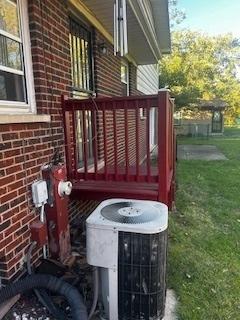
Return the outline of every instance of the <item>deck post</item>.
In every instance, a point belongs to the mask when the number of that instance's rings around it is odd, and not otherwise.
[[[168,136],[169,132],[169,102],[168,104],[169,98],[169,91],[166,89],[161,89],[158,93],[158,164],[159,182],[159,186],[158,201],[162,202],[168,205],[168,191],[169,193],[168,186],[168,155],[169,141],[168,141],[170,137]]]

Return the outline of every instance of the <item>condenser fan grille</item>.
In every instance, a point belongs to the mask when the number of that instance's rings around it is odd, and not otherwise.
[[[140,224],[149,222],[153,221],[158,217],[159,213],[157,209],[155,207],[141,203],[137,202],[130,201],[128,202],[122,202],[111,204],[105,207],[101,210],[101,214],[104,218],[113,222],[116,222],[124,224]]]
[[[157,234],[136,234],[128,232],[119,232],[119,239],[118,248],[119,252],[118,259],[118,319],[125,320],[157,320],[162,319],[164,314],[166,287],[166,272],[167,238],[167,230]]]

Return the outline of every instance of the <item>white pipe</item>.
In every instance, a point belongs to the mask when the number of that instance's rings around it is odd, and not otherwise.
[[[128,52],[128,38],[127,34],[128,36],[127,27],[127,9],[126,0],[122,0],[123,14],[123,30],[124,46],[124,54],[127,54]]]
[[[119,52],[119,0],[116,0],[116,52]]]
[[[45,214],[44,208],[44,204],[42,204],[40,214],[40,220],[42,223],[46,223]],[[43,247],[43,258],[46,259],[47,257],[47,247],[45,244]]]
[[[124,54],[124,37],[123,22],[123,10],[124,9],[120,8],[120,53],[122,57]]]
[[[114,3],[114,55],[116,56],[117,51],[116,36],[116,3]]]
[[[45,218],[44,205],[41,206],[40,216],[40,220],[41,222],[45,223]]]
[[[94,269],[93,276],[94,280],[93,278],[94,284],[94,293],[93,300],[90,312],[89,311],[88,319],[90,320],[92,317],[95,311],[97,304],[99,292],[99,278],[98,267],[95,267]]]

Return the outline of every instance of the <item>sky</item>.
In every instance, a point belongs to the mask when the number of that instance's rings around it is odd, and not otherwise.
[[[207,33],[211,35],[215,35],[227,33],[232,33],[236,37],[240,37],[240,0],[178,0],[178,9],[184,9],[186,14],[186,19],[176,28],[178,29],[187,28],[193,30],[199,30]]]

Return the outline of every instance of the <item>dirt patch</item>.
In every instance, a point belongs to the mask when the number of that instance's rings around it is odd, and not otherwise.
[[[178,159],[185,160],[204,160],[209,161],[224,160],[228,160],[226,157],[216,146],[212,145],[178,145],[177,153]]]

